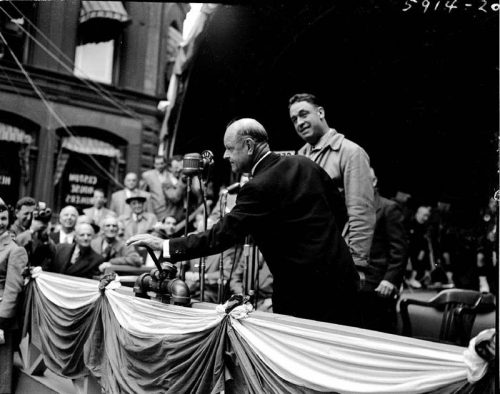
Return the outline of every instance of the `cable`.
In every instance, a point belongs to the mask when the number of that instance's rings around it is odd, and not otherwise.
[[[78,71],[89,79],[84,79],[73,73],[73,69],[63,62],[53,53],[39,41],[27,30],[23,26],[18,25],[23,32],[34,42],[67,71],[74,75],[79,80],[92,90],[100,95],[104,99],[126,114],[133,118],[142,122],[142,120],[135,111],[127,107],[115,99],[113,95],[96,83],[82,70],[74,65],[74,62],[51,41],[49,37],[48,37],[19,10],[11,0],[8,0],[20,14],[56,51],[62,57]],[[13,20],[13,16],[8,13],[5,9],[0,8],[4,14]]]
[[[42,92],[36,85],[27,72],[17,57],[8,44],[8,43],[3,34],[0,31],[0,38],[3,42],[18,66],[36,93],[40,98],[48,110],[61,125],[64,130],[72,137],[76,137],[68,128],[62,119],[58,115],[47,100]],[[111,173],[104,168],[92,155],[87,155],[96,165],[96,167],[103,171],[106,176],[116,184],[123,187],[114,177]],[[77,139],[77,144],[80,144]]]

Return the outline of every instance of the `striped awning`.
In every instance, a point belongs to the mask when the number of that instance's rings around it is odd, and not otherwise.
[[[95,43],[109,41],[116,38],[121,32],[125,25],[131,21],[122,1],[82,1],[81,4],[79,20],[79,40],[80,44]]]
[[[118,158],[120,155],[120,150],[108,143],[103,141],[87,137],[75,136],[71,136],[69,137],[63,137],[62,142],[62,148],[64,148],[74,152],[91,155],[98,155]]]
[[[32,136],[20,128],[2,123],[0,123],[0,141],[4,141],[17,143],[24,144],[32,144],[33,140]]]
[[[80,15],[79,20],[81,24],[93,18],[101,18],[112,19],[123,23],[129,21],[129,17],[121,1],[82,1],[81,4]]]

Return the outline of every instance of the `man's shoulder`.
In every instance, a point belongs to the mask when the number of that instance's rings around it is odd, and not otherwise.
[[[125,195],[125,189],[121,189],[121,190],[116,191],[112,193],[111,198],[117,198],[123,195]]]
[[[89,260],[96,262],[97,261],[103,262],[104,261],[104,257],[91,248],[90,249],[87,256],[88,256]]]
[[[123,222],[124,223],[125,223],[131,220],[132,218],[132,216],[130,215],[125,215],[127,214],[123,215],[122,215],[118,217],[118,220]]]
[[[91,240],[91,246],[98,246],[102,244],[103,240],[103,236],[101,235],[97,235],[96,237]]]
[[[146,170],[142,172],[141,176],[144,178],[149,178],[155,175],[156,171],[153,169],[148,169],[150,170]]]
[[[20,246],[24,246],[28,244],[32,239],[32,235],[31,231],[27,230],[25,230],[17,235],[15,238],[16,243]]]
[[[116,213],[112,210],[108,208],[103,208],[104,215],[107,216],[109,215],[116,216]]]
[[[343,134],[338,133],[335,135],[339,135],[343,137],[338,141],[339,150],[346,152],[350,154],[354,154],[358,153],[363,154],[367,154],[364,148],[357,143],[344,136]]]
[[[66,253],[68,253],[74,248],[75,244],[64,243],[60,243],[55,246],[56,257],[58,255],[63,255]]]
[[[90,208],[85,208],[83,209],[83,213],[86,215],[92,213],[92,212],[94,208],[95,207],[88,207]]]
[[[145,211],[144,213],[143,211],[143,215],[146,219],[151,220],[155,220],[156,222],[157,218],[156,215],[153,213]]]
[[[402,216],[402,209],[401,207],[397,202],[392,200],[385,197],[379,196],[379,205],[386,213],[387,214],[397,214],[397,212],[400,212]]]

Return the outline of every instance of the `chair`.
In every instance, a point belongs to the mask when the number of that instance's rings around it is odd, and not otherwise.
[[[492,294],[483,294],[477,291],[461,289],[445,289],[428,301],[422,301],[414,299],[402,299],[400,303],[400,310],[403,327],[402,331],[403,335],[434,341],[466,346],[470,340],[475,318],[478,313],[483,314],[490,313],[495,310],[495,302]]]

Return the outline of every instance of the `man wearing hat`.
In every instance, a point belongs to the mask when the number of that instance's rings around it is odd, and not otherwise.
[[[126,199],[126,203],[130,206],[132,212],[128,215],[125,215],[119,218],[125,225],[124,239],[127,239],[132,236],[138,234],[146,233],[156,225],[157,221],[156,216],[152,213],[145,211],[145,205],[147,198],[142,195],[135,195]]]

